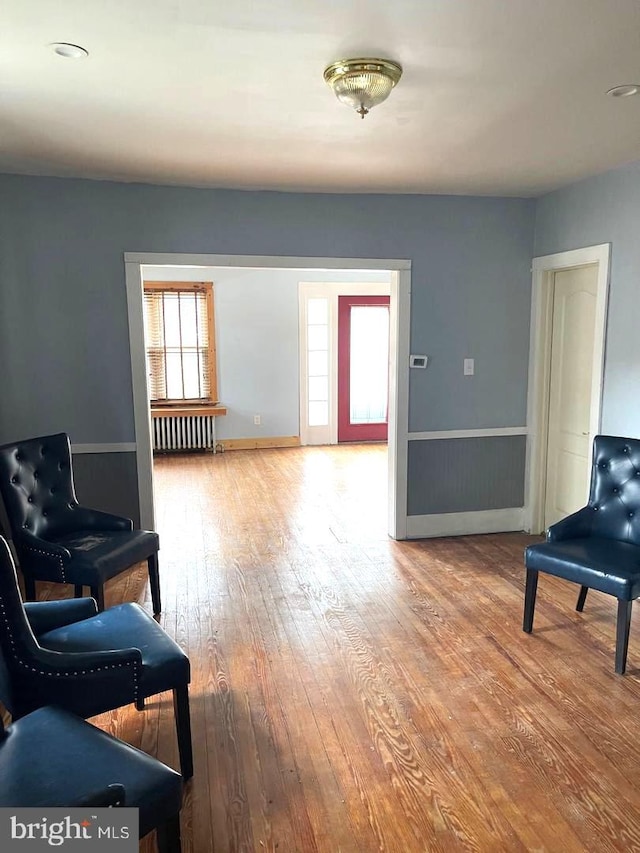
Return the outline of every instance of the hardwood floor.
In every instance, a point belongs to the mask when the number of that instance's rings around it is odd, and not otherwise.
[[[522,633],[524,533],[398,543],[386,538],[386,447],[364,444],[357,447],[297,448],[158,459],[155,467],[164,627],[189,653],[193,669],[191,696],[196,775],[187,787],[182,815],[184,851],[310,853],[465,851],[640,851],[640,741],[635,730],[640,708],[640,639],[632,626],[628,675],[614,675],[615,601],[592,591],[584,614],[575,613],[576,586],[541,576],[533,635]],[[95,719],[102,727],[178,767],[170,694],[138,713],[133,706]],[[136,599],[151,609],[143,566],[107,587],[107,605]]]

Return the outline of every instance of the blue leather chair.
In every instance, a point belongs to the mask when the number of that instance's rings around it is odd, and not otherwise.
[[[22,604],[14,563],[6,541],[0,536],[0,658],[11,689],[9,696],[0,696],[15,719],[45,705],[56,705],[83,717],[89,717],[133,702],[141,710],[145,698],[169,690],[173,691],[178,745],[182,775],[189,780],[193,771],[188,685],[190,680],[189,658],[155,621],[137,604],[123,604],[97,614],[94,600],[87,598]]]
[[[180,813],[182,794],[182,779],[180,775],[155,759],[58,708],[42,708],[14,722],[5,730],[0,716],[0,807],[58,807],[124,805],[138,808],[140,838],[156,828],[159,853],[180,853]]]
[[[546,542],[527,547],[525,553],[526,585],[523,630],[529,634],[532,630],[539,571],[581,584],[576,609],[581,613],[590,587],[618,598],[615,668],[617,674],[625,673],[633,599],[640,597],[640,440],[600,435],[594,441],[589,505],[548,528]]]
[[[82,596],[84,586],[88,585],[100,611],[104,609],[104,583],[142,560],[147,560],[154,614],[161,613],[161,603],[158,564],[159,537],[154,531],[134,530],[130,519],[80,506],[75,495],[69,439],[65,432],[7,444],[0,447],[0,490],[11,531],[11,535],[25,581],[26,600],[35,600],[35,584],[36,580],[74,584],[76,597]]]

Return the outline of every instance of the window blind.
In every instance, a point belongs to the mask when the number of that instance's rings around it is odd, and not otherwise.
[[[209,323],[206,291],[198,290],[153,290],[144,291],[144,314],[148,380],[151,401],[176,400],[209,400],[211,389]]]

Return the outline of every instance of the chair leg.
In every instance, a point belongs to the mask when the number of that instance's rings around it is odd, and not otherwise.
[[[93,586],[90,587],[91,595],[96,601],[98,610],[100,612],[104,611],[104,584]]]
[[[156,553],[149,556],[147,560],[151,591],[153,611],[154,615],[159,615],[161,612],[161,604],[160,587],[158,561],[157,553]]]
[[[181,853],[180,815],[178,814],[172,817],[163,824],[157,827],[156,832],[158,853]]]
[[[74,587],[74,597],[77,598],[82,598],[83,596],[83,585],[79,584],[75,584]]]
[[[35,581],[31,576],[24,575],[25,601],[36,601],[36,586]]]
[[[185,780],[190,779],[193,775],[193,762],[188,684],[173,689],[174,708],[181,772]]]
[[[145,700],[144,698],[140,698],[136,700],[135,705],[137,710],[140,711],[144,711],[145,707]]]
[[[616,641],[615,672],[618,674],[624,674],[626,667],[626,662],[628,646],[632,606],[633,602],[619,599],[618,604],[617,618]]]
[[[526,579],[525,600],[523,626],[523,631],[527,633],[532,633],[534,612],[535,608],[538,579],[538,570],[526,568]]]
[[[576,606],[576,612],[582,612],[583,610],[589,587],[582,585],[579,594]]]

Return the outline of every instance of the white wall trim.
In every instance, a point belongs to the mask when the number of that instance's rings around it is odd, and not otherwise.
[[[523,527],[523,507],[469,512],[436,514],[413,516],[407,517],[407,538],[411,539],[505,532],[521,531]]]
[[[238,268],[269,268],[311,270],[337,269],[370,271],[375,270],[411,270],[411,261],[406,259],[325,258],[306,257],[236,255],[124,252],[124,262],[141,265],[178,266],[182,265],[195,266],[208,266]]]
[[[135,453],[136,449],[136,444],[132,442],[128,443],[91,444],[72,444],[72,453],[79,454],[92,454],[115,453]]]
[[[601,428],[602,404],[610,266],[610,244],[607,243],[534,258],[532,268],[531,326],[527,410],[528,437],[525,470],[525,498],[524,529],[533,533],[540,533],[544,525],[544,492],[545,486],[550,356],[551,316],[553,292],[553,275],[557,270],[598,263],[598,270],[589,437],[590,443]]]
[[[528,428],[524,426],[522,427],[504,427],[473,429],[452,430],[412,432],[408,433],[408,441],[453,439],[458,439],[482,437],[494,437],[509,436],[528,435]]]
[[[128,318],[133,400],[134,426],[136,445],[136,462],[139,502],[140,525],[142,529],[155,530],[155,520],[153,490],[153,457],[152,452],[150,407],[147,380],[145,343],[144,338],[143,290],[142,263],[125,263],[125,277]]]
[[[317,270],[363,270],[366,277],[366,271],[385,270],[391,271],[390,348],[393,353],[390,380],[389,430],[389,535],[396,539],[406,539],[407,481],[407,457],[411,260],[400,259],[309,258],[270,256],[124,252],[133,396],[134,421],[141,528],[154,530],[153,469],[143,326],[142,265],[175,266],[179,265],[217,267]]]
[[[390,356],[388,430],[388,473],[389,492],[388,509],[388,528],[391,536],[398,540],[407,538],[407,499],[409,404],[409,362],[410,346],[411,270],[405,267],[392,271],[389,311],[389,352]]]

